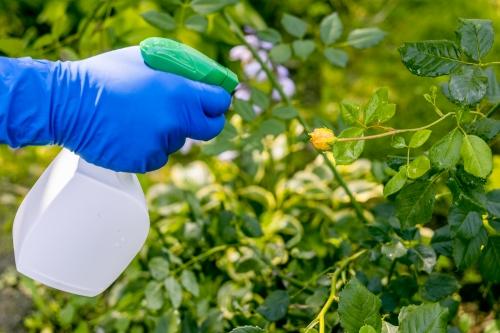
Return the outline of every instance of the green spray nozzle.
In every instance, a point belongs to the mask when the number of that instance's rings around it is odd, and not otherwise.
[[[235,73],[211,59],[202,53],[191,47],[167,38],[152,37],[146,39],[140,43],[140,48],[142,56],[146,64],[155,69],[179,75],[189,79],[213,85],[220,86],[230,93],[232,93],[238,84],[238,79]]]

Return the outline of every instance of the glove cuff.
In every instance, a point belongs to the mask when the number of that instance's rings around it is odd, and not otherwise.
[[[15,59],[0,57],[0,143],[5,143],[14,148],[30,145],[42,145],[54,143],[52,120],[52,103],[54,87],[53,74],[59,64],[43,60],[34,60],[30,58],[23,58]]]

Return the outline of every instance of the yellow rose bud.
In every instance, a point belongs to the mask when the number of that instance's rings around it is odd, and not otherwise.
[[[331,130],[327,128],[317,128],[312,131],[314,132],[309,133],[310,139],[311,142],[314,147],[319,150],[330,150],[332,145],[335,143],[336,139],[335,135],[332,130]]]

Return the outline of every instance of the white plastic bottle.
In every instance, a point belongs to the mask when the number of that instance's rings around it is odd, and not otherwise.
[[[144,244],[149,230],[149,217],[143,192],[136,176],[132,174],[115,172],[91,164],[64,148],[42,175],[25,198],[15,217],[13,232],[15,259],[17,270],[23,274],[53,288],[84,296],[94,296],[105,290],[126,268]]]

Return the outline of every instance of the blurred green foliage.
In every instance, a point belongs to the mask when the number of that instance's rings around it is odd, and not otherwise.
[[[59,149],[52,147],[27,148],[16,151],[0,146],[0,272],[0,312],[9,310],[1,304],[14,299],[6,296],[18,292],[18,300],[27,297],[32,305],[18,308],[24,318],[20,323],[14,316],[0,316],[0,332],[168,332],[228,332],[239,326],[250,325],[271,332],[301,332],[315,318],[329,296],[332,278],[346,286],[325,317],[328,331],[392,332],[390,324],[399,325],[404,333],[418,316],[434,315],[437,319],[433,332],[500,331],[499,284],[485,281],[476,264],[459,271],[450,253],[452,245],[445,229],[452,198],[445,184],[440,185],[431,221],[427,225],[400,229],[392,201],[384,201],[381,183],[388,181],[386,155],[395,153],[390,139],[368,141],[361,160],[338,168],[368,217],[368,224],[355,216],[348,195],[321,156],[309,148],[302,126],[295,120],[298,111],[313,127],[326,126],[340,131],[346,127],[339,104],[343,99],[362,104],[368,101],[377,87],[388,86],[391,102],[397,103],[397,115],[387,124],[397,128],[417,127],[435,120],[435,112],[423,96],[431,86],[446,80],[415,77],[404,66],[396,49],[406,41],[452,38],[459,17],[491,19],[498,36],[500,29],[500,4],[496,1],[393,0],[353,1],[343,0],[241,1],[231,0],[85,1],[0,0],[0,54],[13,57],[26,56],[56,60],[75,60],[137,43],[149,36],[171,37],[191,45],[236,71],[251,99],[234,102],[226,128],[220,137],[207,145],[194,144],[189,151],[176,154],[164,169],[140,177],[149,202],[152,228],[146,246],[118,281],[102,295],[93,299],[73,296],[45,288],[17,274],[13,269],[10,234],[15,211],[24,195]],[[273,96],[271,82],[249,72],[247,63],[228,57],[233,47],[242,44],[222,13],[225,9],[247,35],[267,31],[257,36],[282,45],[269,56],[289,70],[279,78],[284,85],[294,82],[293,108]],[[384,313],[384,321],[359,311],[358,318],[368,317],[362,329],[357,320],[347,320],[343,313],[351,313],[367,299],[373,299],[371,312]],[[500,163],[498,140],[492,142],[494,165],[487,189],[500,188]],[[366,28],[379,29],[366,31],[375,45],[361,45],[354,42],[353,30]],[[341,34],[321,32],[321,20],[335,12],[328,26],[338,31],[338,19],[343,27]],[[473,186],[477,180],[458,167],[456,180]],[[487,59],[493,61],[500,58],[498,37]],[[433,128],[434,133],[446,134],[452,124],[444,122]],[[436,102],[444,109],[455,108],[441,93]],[[354,263],[342,260],[367,249]],[[246,327],[234,332],[261,332],[256,328]],[[397,171],[399,162],[393,158],[391,168]],[[432,135],[427,148],[441,137]],[[498,221],[490,227],[498,230]]]

